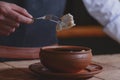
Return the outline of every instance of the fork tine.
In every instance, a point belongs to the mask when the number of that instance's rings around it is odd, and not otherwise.
[[[61,21],[62,20],[58,17],[53,15],[47,15],[46,14],[45,19],[48,20],[52,21],[56,23],[60,23]]]
[[[43,16],[42,17],[34,18],[37,19],[45,19],[47,17]]]
[[[32,18],[35,20],[39,19],[50,20],[51,21],[59,24],[61,21],[62,20],[58,17],[53,15],[47,15],[40,17],[36,18]]]

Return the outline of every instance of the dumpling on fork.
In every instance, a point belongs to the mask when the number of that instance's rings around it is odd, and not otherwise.
[[[72,15],[69,13],[67,14],[62,16],[61,19],[61,21],[58,25],[57,23],[56,30],[56,31],[60,31],[66,29],[68,29],[74,26],[75,26],[74,20]]]

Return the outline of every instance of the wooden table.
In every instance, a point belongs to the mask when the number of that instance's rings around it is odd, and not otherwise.
[[[39,62],[39,60],[25,60],[23,61],[12,61],[4,62],[0,62],[0,80],[42,80],[44,79],[39,79],[38,77],[34,75],[34,73],[29,70],[28,67],[31,63],[32,64]],[[93,55],[93,62],[95,62],[101,65],[102,67],[103,65],[103,71],[100,73],[89,79],[87,80],[120,80],[120,54],[114,54],[112,55]]]

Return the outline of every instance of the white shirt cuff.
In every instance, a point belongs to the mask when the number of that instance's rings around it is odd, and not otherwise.
[[[120,16],[118,17],[113,21],[107,24],[106,27],[104,27],[103,31],[108,35],[119,43],[120,43]]]

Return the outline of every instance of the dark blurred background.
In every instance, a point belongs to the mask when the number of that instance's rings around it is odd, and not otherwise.
[[[87,35],[82,35],[84,36],[79,37],[81,36],[76,37],[72,36],[74,37],[71,36],[69,39],[68,37],[64,38],[58,37],[59,41],[59,44],[64,45],[73,45],[86,46],[92,48],[93,52],[93,54],[107,54],[120,53],[120,44],[119,44],[108,36],[107,35],[103,36],[98,36],[98,37],[93,35],[88,37]],[[98,22],[89,15],[83,3],[82,4],[82,0],[68,0],[67,3],[65,11],[65,15],[67,13],[71,13],[74,17],[75,22],[78,28],[79,27],[81,30],[81,26],[84,27],[82,26],[86,27],[87,30],[87,27],[92,26],[101,27],[101,29],[103,28]],[[73,33],[69,33],[69,32],[68,30],[68,34],[71,34]],[[61,33],[60,31],[59,34]]]

